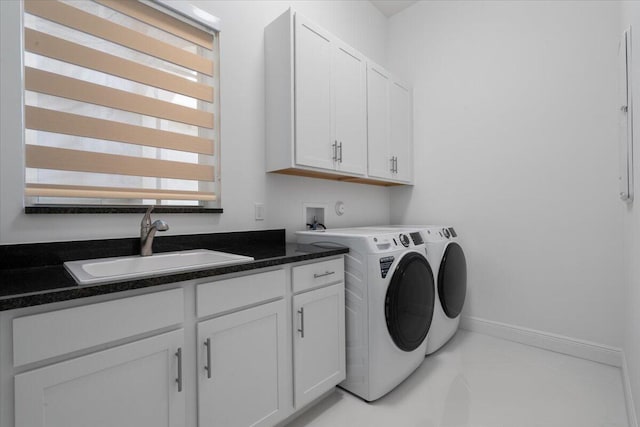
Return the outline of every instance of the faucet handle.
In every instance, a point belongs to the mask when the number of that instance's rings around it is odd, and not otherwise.
[[[153,210],[155,206],[156,205],[150,205],[147,210],[143,217],[142,222],[141,221],[142,226],[150,226],[151,224],[151,213]]]

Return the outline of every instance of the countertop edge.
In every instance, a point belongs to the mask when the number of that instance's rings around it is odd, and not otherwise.
[[[5,311],[65,301],[152,287],[191,280],[249,271],[275,266],[340,255],[348,253],[349,248],[328,248],[318,252],[304,252],[299,254],[263,259],[243,264],[239,264],[214,268],[140,279],[96,285],[62,287],[44,291],[20,294],[8,295],[0,297],[0,311]]]

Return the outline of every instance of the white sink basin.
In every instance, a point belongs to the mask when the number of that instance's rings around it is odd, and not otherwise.
[[[74,278],[78,284],[94,284],[173,273],[197,270],[227,265],[244,263],[254,261],[252,257],[202,249],[204,250],[195,250],[161,253],[146,257],[136,256],[120,257],[84,260],[65,262],[64,265],[67,270]]]

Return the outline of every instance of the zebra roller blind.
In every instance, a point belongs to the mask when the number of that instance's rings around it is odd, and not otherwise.
[[[134,0],[100,0],[90,1],[24,0],[24,58],[26,183],[25,196],[27,205],[46,204],[121,204],[208,205],[217,199],[218,131],[217,120],[217,34],[185,19],[153,3]]]

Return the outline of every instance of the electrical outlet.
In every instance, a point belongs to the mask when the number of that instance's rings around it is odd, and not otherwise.
[[[255,215],[255,220],[258,221],[263,221],[265,218],[265,210],[264,203],[254,203]]]

